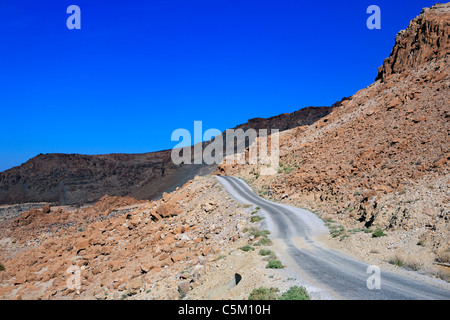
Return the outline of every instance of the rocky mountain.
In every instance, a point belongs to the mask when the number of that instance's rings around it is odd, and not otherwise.
[[[177,299],[181,298],[204,299],[246,299],[253,288],[289,286],[291,273],[266,270],[267,261],[256,250],[244,251],[251,244],[268,250],[270,243],[264,235],[257,207],[242,205],[231,198],[212,176],[196,177],[154,201],[135,199],[169,187],[195,173],[196,166],[171,167],[168,150],[153,154],[88,156],[76,155],[41,155],[0,175],[1,201],[13,201],[14,190],[21,191],[22,199],[47,196],[56,201],[63,195],[79,200],[92,195],[92,199],[117,188],[116,192],[131,193],[133,197],[102,196],[95,204],[79,208],[44,205],[37,207],[24,206],[28,211],[0,222],[0,299]],[[261,196],[315,211],[330,227],[329,239],[340,250],[349,249],[370,265],[394,264],[449,279],[450,251],[450,108],[450,61],[448,55],[448,32],[450,3],[427,8],[398,36],[392,53],[381,68],[377,82],[327,109],[315,108],[266,119],[253,119],[239,128],[275,126],[285,130],[280,134],[280,167],[278,173],[271,176],[259,175],[258,165],[219,164],[218,173],[243,177]],[[423,58],[413,59],[405,48],[418,52],[425,52]],[[77,271],[79,276],[80,288],[69,286]],[[240,286],[230,287],[237,274],[242,278]]]
[[[255,118],[248,120],[248,122],[237,126],[235,129],[244,129],[242,130],[253,129],[257,130],[264,129],[277,129],[282,131],[294,128],[300,126],[311,125],[319,119],[324,117],[332,111],[333,107],[337,106],[341,102],[337,102],[337,103],[330,107],[307,107],[299,110],[292,113],[285,113],[275,116],[268,118]]]
[[[0,173],[0,204],[12,204],[30,202],[52,202],[56,204],[82,204],[96,201],[105,195],[116,196],[130,196],[139,199],[154,199],[160,197],[163,192],[173,191],[197,175],[204,175],[214,171],[215,166],[201,165],[174,165],[171,160],[171,149],[157,152],[137,154],[82,155],[78,154],[41,154],[18,166]],[[333,108],[325,107],[308,107],[289,114],[289,113],[267,119],[261,118],[253,119],[237,128],[246,129],[250,128],[259,129],[263,128],[284,130],[303,125],[308,125],[327,115]]]
[[[450,33],[449,23],[450,19],[450,9],[448,4],[438,4],[430,8],[424,8],[421,14],[416,18],[411,21],[408,28],[399,32],[395,39],[395,44],[390,55],[379,69],[376,80],[385,80],[393,74],[397,74],[412,68],[415,68],[433,60],[439,59],[444,57],[450,53],[450,45],[449,41]]]
[[[380,69],[375,83],[359,91],[335,107],[330,114],[311,125],[287,130],[280,135],[280,165],[279,174],[272,176],[259,176],[259,168],[255,165],[220,164],[218,173],[239,176],[246,179],[260,194],[301,207],[307,207],[321,215],[327,221],[333,221],[340,226],[337,233],[344,241],[349,241],[351,233],[345,230],[359,230],[371,228],[379,228],[397,235],[402,238],[392,239],[378,252],[397,247],[408,239],[414,244],[405,251],[414,252],[425,252],[430,261],[450,262],[450,179],[449,175],[450,153],[450,62],[449,58],[450,4],[439,4],[424,10],[406,29],[398,34],[391,54]],[[357,241],[352,243],[361,251],[365,251]],[[431,251],[433,259],[427,255]]]

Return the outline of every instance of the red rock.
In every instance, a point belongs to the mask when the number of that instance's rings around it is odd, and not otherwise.
[[[75,247],[76,251],[76,254],[79,254],[80,252],[89,248],[90,244],[88,239],[85,239],[78,241]]]
[[[140,268],[141,272],[146,273],[147,273],[153,269],[155,267],[154,264],[150,263],[142,263],[140,266]]]
[[[162,253],[158,256],[158,260],[161,261],[166,259],[170,256],[166,253]]]
[[[447,161],[447,159],[446,158],[442,158],[440,159],[434,163],[434,167],[438,168],[443,166]]]
[[[171,257],[171,259],[173,262],[177,262],[182,260],[188,255],[185,253],[183,254],[176,254]]]
[[[156,266],[155,267],[151,269],[152,274],[156,274],[160,272],[161,272],[162,269],[160,267]]]
[[[169,203],[162,203],[157,209],[156,213],[162,217],[165,218],[178,215],[180,212],[180,210],[171,204]]]
[[[423,11],[419,16],[411,21],[408,28],[400,32],[396,37],[394,47],[389,58],[385,59],[384,63],[379,69],[376,79],[387,80],[393,74],[400,73],[412,68],[417,68],[430,60],[443,57],[449,51],[450,46],[448,41],[443,41],[440,39],[448,39],[449,32],[448,29],[448,15],[445,14],[445,8],[446,4],[438,4],[427,10]]]

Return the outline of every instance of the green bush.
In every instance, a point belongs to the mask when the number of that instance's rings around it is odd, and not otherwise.
[[[271,240],[269,238],[265,237],[262,238],[255,243],[254,244],[254,245],[259,246],[269,246],[273,244]]]
[[[404,265],[403,260],[397,256],[396,256],[392,258],[388,261],[391,264],[395,265],[399,267],[403,267]]]
[[[270,287],[272,288],[261,287],[253,289],[248,298],[248,300],[309,300],[311,299],[309,295],[304,287],[292,286],[289,290],[285,292],[280,296],[278,288]]]
[[[277,300],[279,297],[278,293],[280,289],[274,288],[267,288],[262,287],[254,289],[253,289],[248,298],[248,300]]]
[[[264,220],[264,218],[260,216],[255,215],[251,217],[251,221],[252,223],[261,221],[263,218]]]
[[[271,255],[273,252],[272,250],[263,249],[262,248],[259,252],[260,255],[265,256]]]
[[[311,299],[308,293],[304,287],[292,286],[289,290],[285,292],[281,295],[280,300],[309,300]]]
[[[251,251],[255,250],[254,248],[249,245],[247,245],[240,248],[243,252],[244,251],[247,252],[251,250]]]
[[[270,234],[271,233],[267,230],[261,230],[258,228],[253,227],[249,229],[249,231],[250,235],[255,237],[255,238],[259,237],[264,236],[264,237]]]
[[[387,235],[380,229],[377,229],[372,233],[372,236],[373,238],[385,236]]]
[[[0,271],[4,271],[5,270],[5,266],[1,263],[0,264]]]
[[[267,257],[264,259],[269,260],[276,260],[277,258],[276,254],[271,250],[261,249],[259,253],[261,255]]]
[[[269,260],[267,266],[266,264],[266,268],[275,269],[279,269],[284,268],[283,264],[278,260]]]

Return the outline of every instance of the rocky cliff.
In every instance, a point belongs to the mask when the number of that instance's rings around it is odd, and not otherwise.
[[[421,14],[416,18],[412,20],[408,28],[399,32],[395,39],[395,44],[390,55],[379,69],[376,80],[384,80],[393,74],[397,74],[412,68],[417,68],[430,61],[441,58],[450,53],[450,30],[449,26],[450,22],[450,8],[448,4],[437,4],[430,8],[424,8]]]

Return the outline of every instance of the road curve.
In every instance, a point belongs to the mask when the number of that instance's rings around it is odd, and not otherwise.
[[[277,245],[277,253],[284,262],[288,262],[288,266],[296,270],[301,276],[305,276],[317,286],[335,298],[340,299],[377,300],[450,300],[450,285],[442,281],[422,276],[420,280],[407,276],[381,270],[381,289],[368,289],[367,280],[373,274],[368,272],[368,265],[337,251],[328,249],[317,240],[318,236],[326,234],[328,231],[322,220],[309,211],[282,204],[270,202],[257,196],[245,182],[235,177],[218,176],[217,179],[236,200],[258,206],[264,211],[268,228],[271,233],[271,237]]]

